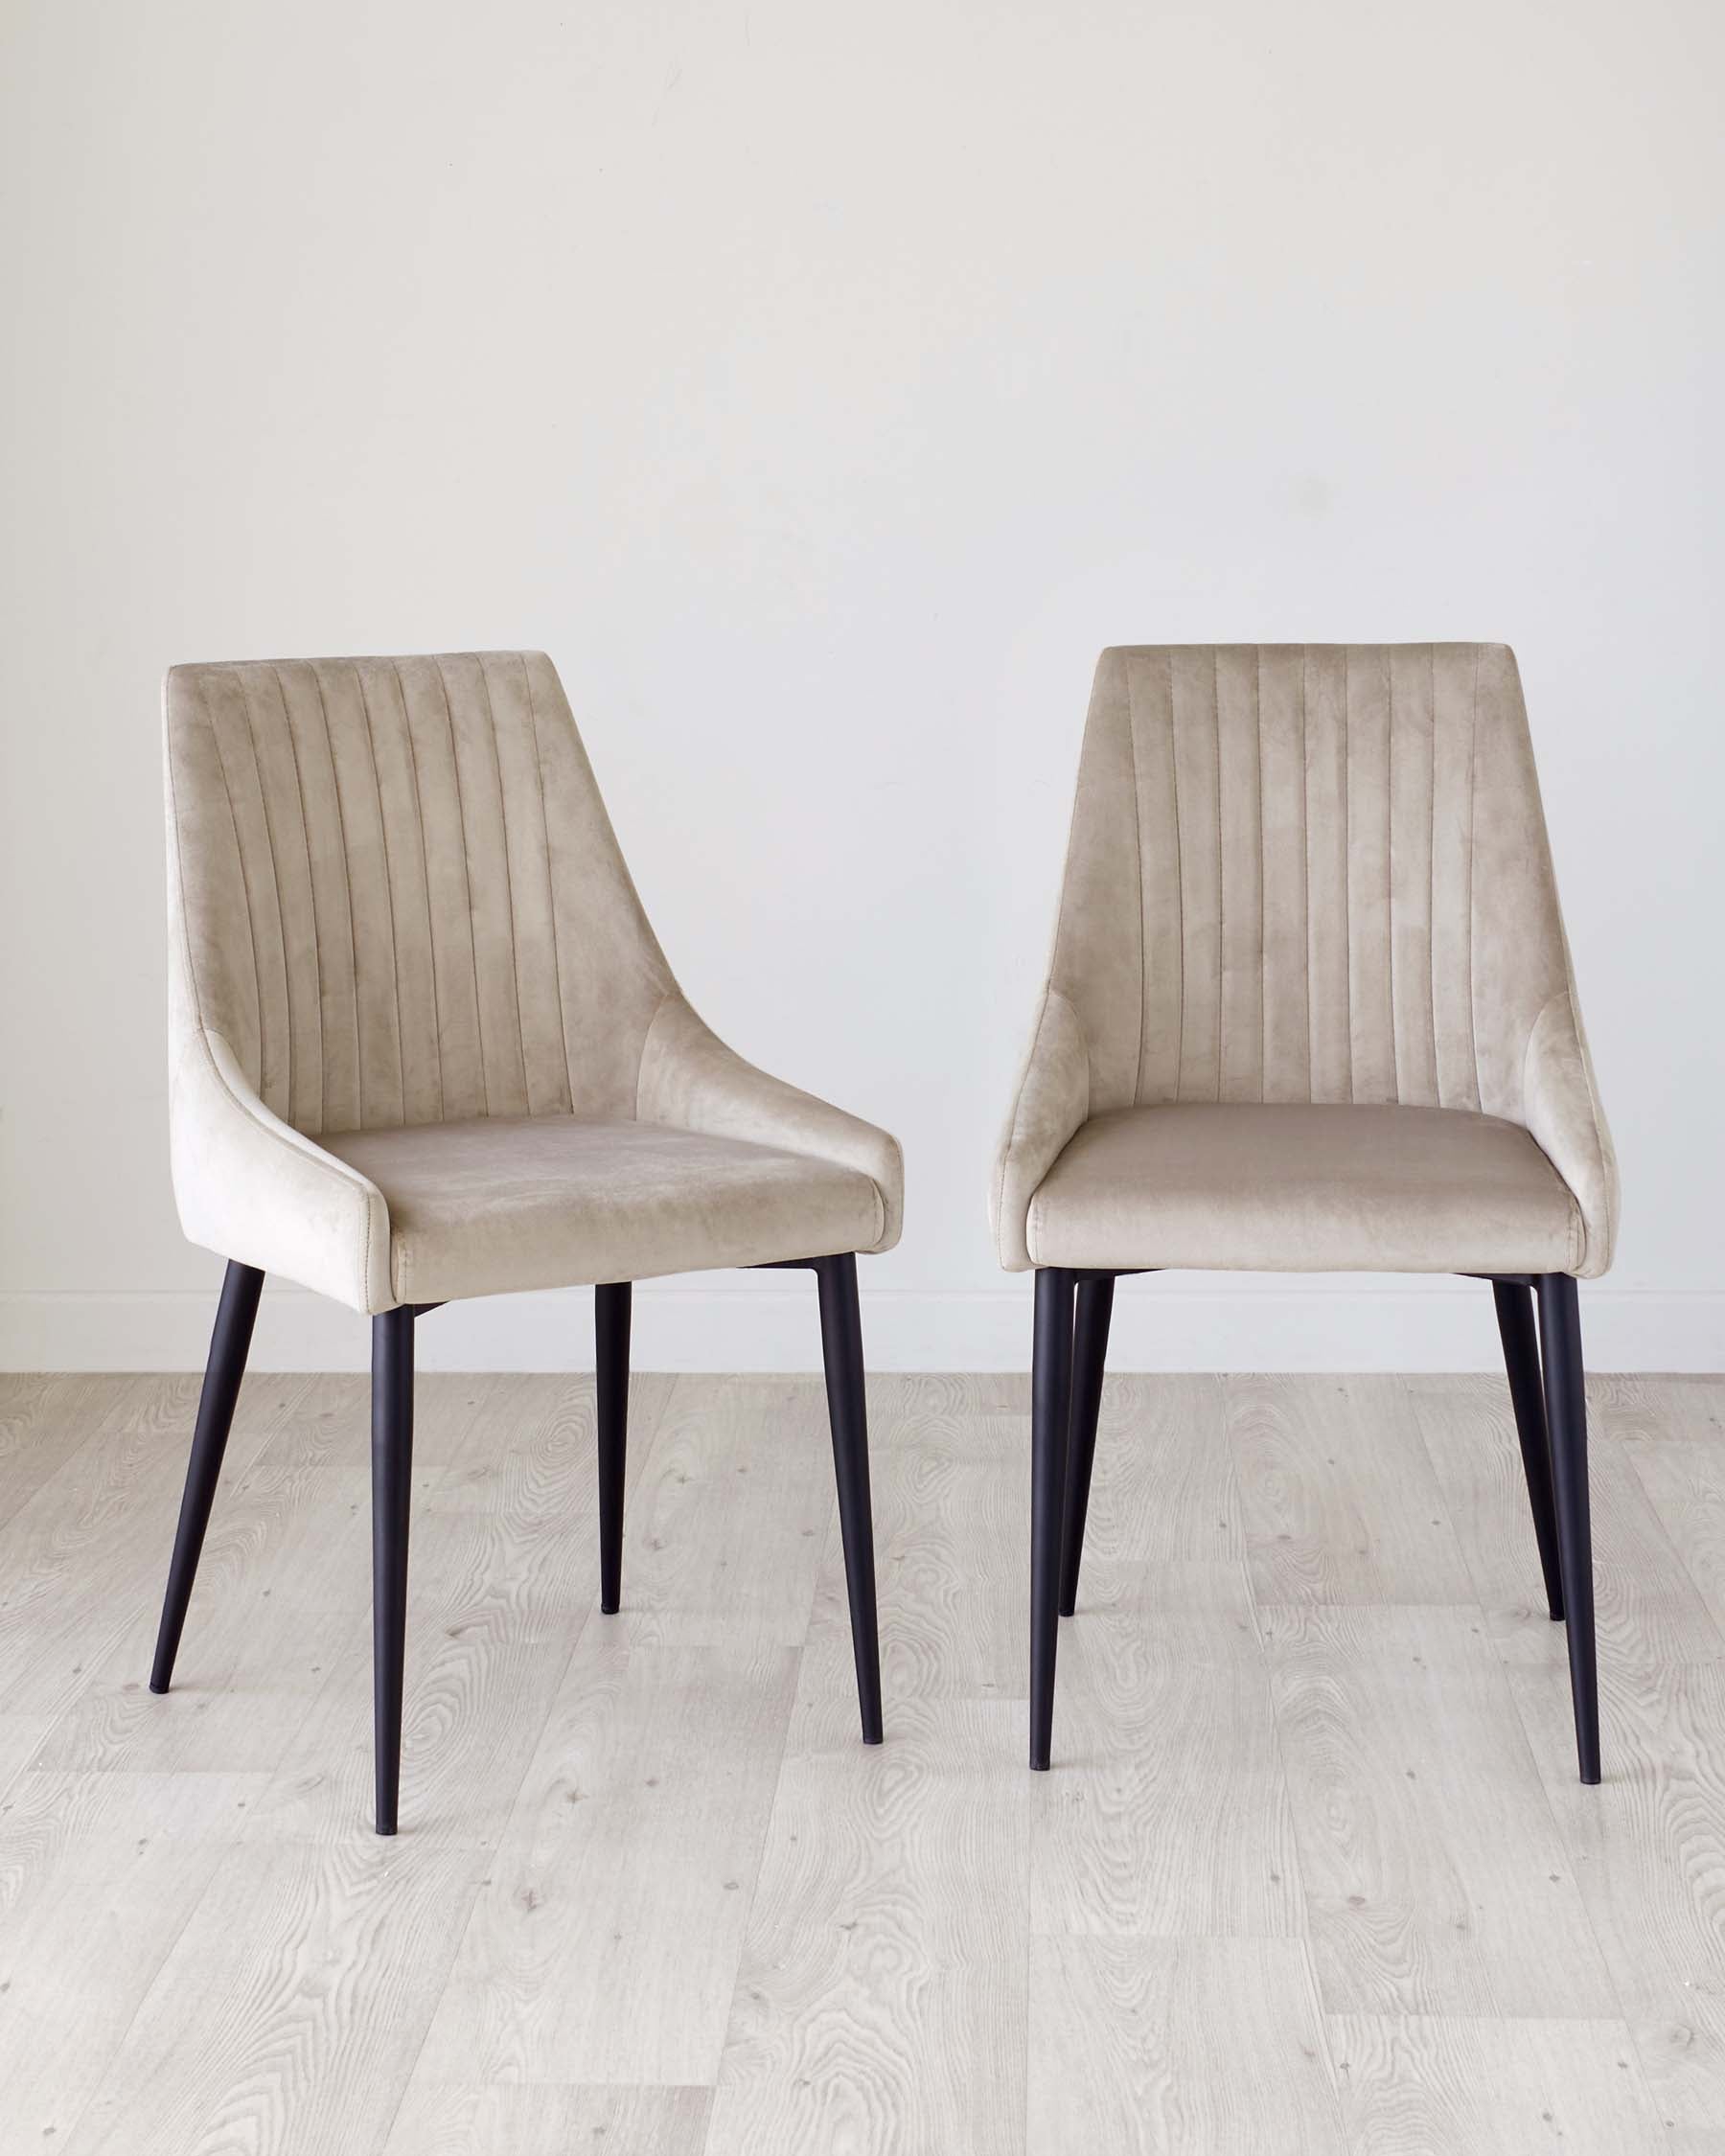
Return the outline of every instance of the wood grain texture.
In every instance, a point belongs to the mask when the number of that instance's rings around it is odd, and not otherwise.
[[[450,2085],[427,2077],[415,2080],[401,2105],[384,2156],[702,2156],[712,2094],[704,2088],[628,2088],[521,2084]]]
[[[1637,1413],[1624,1415],[1622,1380],[1609,1390],[1590,1387],[1590,1478],[1594,1536],[1597,1636],[1601,1667],[1662,1669],[1677,1662],[1710,1661],[1725,1655],[1725,1636],[1677,1554],[1637,1466],[1685,1452],[1703,1463],[1715,1456],[1707,1444],[1686,1447],[1647,1436],[1642,1426],[1647,1389],[1639,1388]],[[1415,1380],[1411,1387],[1416,1416],[1494,1638],[1505,1657],[1563,1671],[1567,1666],[1566,1634],[1549,1618],[1506,1388],[1487,1379]]]
[[[1023,2135],[1028,1775],[1021,1767],[1027,1732],[1024,1707],[998,1701],[895,1701],[885,1746],[865,1751],[857,1740],[854,1702],[822,1688],[797,1699],[751,1908],[708,2144],[710,2156],[768,2156],[768,2152],[893,2149],[910,2156],[1017,2146]]]
[[[1561,2149],[1565,2156],[1666,2156],[1667,2135],[1643,2081],[1628,2033],[1620,2021],[1337,2017],[1326,2024],[1352,2156],[1526,2156],[1536,2149]]]
[[[402,1832],[421,1839],[493,1846],[499,1841],[568,1661],[599,1594],[591,1381],[462,1378],[428,1388],[428,1458],[416,1451],[416,1500],[410,1528],[409,1606],[402,1736]],[[254,1818],[254,1832],[321,1840],[347,1835],[370,1818],[372,1802],[372,1685],[369,1620],[348,1623],[344,1652],[322,1657],[327,1671],[309,1711],[302,1714]],[[292,1581],[284,1579],[271,1606],[298,1604]],[[369,1581],[369,1547],[358,1576]],[[355,1515],[366,1526],[369,1504]]]
[[[15,1780],[0,1804],[0,2151],[62,2149],[241,1825],[262,1778],[236,1776],[38,1773]]]
[[[1048,2150],[1581,2151],[1725,2155],[1725,1383],[1608,1378],[1592,1386],[1606,1783],[1576,1785],[1561,1630],[1537,1613],[1538,1574],[1505,1389],[1495,1379],[1113,1379],[1105,1396],[1079,1617],[1062,1623],[1053,1773],[1024,1770],[1028,1397],[1024,1375],[870,1380],[887,1743],[861,1746],[824,1397],[817,1379],[635,1380],[622,1615],[599,1617],[591,1379],[435,1376],[421,1381],[415,1464],[402,1835],[371,1838],[369,1462],[363,1379],[248,1381],[172,1695],[143,1690],[197,1391],[188,1379],[32,1378],[0,1385],[0,2156],[562,2156],[578,2147],[684,2156],[1046,2156]]]
[[[1694,1381],[1619,1379],[1595,1388],[1594,1420],[1615,1443],[1606,1450],[1627,1461],[1705,1609],[1708,1625],[1696,1624],[1682,1643],[1690,1650],[1686,1659],[1709,1660],[1725,1649],[1725,1388]]]
[[[241,2148],[266,2156],[317,2148],[374,2151],[387,2132],[410,2075],[432,2007],[445,1985],[483,1860],[467,1851],[414,1846],[355,1836],[339,1845],[239,1846],[224,1851],[196,1910],[177,1936],[66,2146],[76,2156],[207,2156]]]
[[[1226,1381],[1228,1427],[1239,1482],[1253,1591],[1265,1603],[1472,1605],[1476,1594],[1403,1384],[1397,1378],[1231,1377]]]
[[[136,1392],[137,1381],[122,1375],[0,1374],[0,1525],[11,1519],[36,1490],[104,1425],[118,1404]]]
[[[1327,2011],[1612,2018],[1618,2006],[1499,1660],[1478,1610],[1391,1608],[1332,1610],[1276,1607],[1260,1612],[1321,1993]]]
[[[627,1508],[620,1622],[632,1640],[646,1645],[799,1647],[806,1634],[829,1517],[836,1512],[835,1477],[823,1389],[805,1380],[756,1377],[677,1382]]]
[[[592,1618],[569,1663],[500,1846],[494,1855],[428,2042],[442,2071],[454,2079],[709,2085],[716,2076],[748,1906],[774,1791],[797,1664],[794,1650],[666,1647],[634,1644],[617,1619]]]
[[[1040,2156],[1090,2156],[1097,2150],[1132,2150],[1167,2156],[1348,2156],[1305,1952],[1299,1940],[1057,1938],[1036,1938],[1031,1947],[1028,2146]]]
[[[1138,1934],[1208,1937],[1298,1936],[1305,1924],[1298,1858],[1265,1661],[1250,1617],[1201,1605],[1200,1611],[1075,1618],[1063,1625],[1055,1727],[1055,1772],[1032,1778],[1031,1929],[1040,1934]]]
[[[179,1502],[198,1387],[189,1379],[137,1379],[119,1387],[86,1443],[76,1447],[0,1529],[0,1713],[58,1715],[77,1698],[85,1679],[159,1600]],[[304,1381],[273,1378],[242,1391],[227,1454],[232,1471],[242,1473],[297,1395]]]
[[[1604,1782],[1583,1790],[1575,1780],[1565,1698],[1531,1670],[1513,1670],[1515,1694],[1561,1835],[1654,2099],[1674,2127],[1700,2133],[1725,2124],[1725,1663],[1675,1666],[1654,1677],[1600,1666]]]
[[[1024,1695],[1028,1604],[1028,1518],[1021,1479],[1000,1459],[930,1443],[878,1445],[871,1468],[884,1698],[888,1700],[1015,1698]],[[835,1509],[827,1528],[802,1657],[802,1684],[855,1700],[855,1674],[841,1542]]]

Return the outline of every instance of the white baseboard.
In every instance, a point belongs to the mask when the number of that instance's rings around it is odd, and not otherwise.
[[[1192,1274],[1121,1283],[1114,1322],[1110,1367],[1144,1371],[1473,1371],[1499,1368],[1497,1333],[1484,1287],[1458,1281],[1211,1281]],[[634,1296],[633,1365],[647,1371],[816,1371],[819,1346],[812,1278],[742,1275],[729,1284],[646,1283]],[[206,1354],[215,1297],[188,1291],[0,1294],[0,1370],[163,1371],[199,1368]],[[879,1371],[1014,1370],[1028,1366],[1031,1286],[1024,1277],[978,1291],[870,1290],[863,1266],[863,1328],[869,1365]],[[418,1337],[421,1367],[447,1370],[551,1371],[591,1368],[590,1294],[578,1290],[455,1304],[424,1320]],[[1595,1370],[1698,1372],[1725,1371],[1725,1292],[1616,1288],[1607,1283],[1581,1288],[1588,1365]],[[363,1370],[369,1356],[368,1325],[353,1313],[298,1289],[266,1289],[252,1355],[255,1369]]]

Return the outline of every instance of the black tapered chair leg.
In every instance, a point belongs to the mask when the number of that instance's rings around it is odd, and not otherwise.
[[[160,1695],[169,1689],[251,1342],[264,1277],[263,1271],[232,1262],[226,1268],[202,1388],[150,1682],[150,1690]]]
[[[1563,1620],[1564,1607],[1542,1374],[1531,1289],[1521,1283],[1496,1279],[1491,1284],[1550,1616],[1554,1622]]]
[[[1537,1277],[1546,1411],[1580,1781],[1597,1785],[1601,1778],[1583,1363],[1576,1279],[1554,1273]]]
[[[1081,1278],[1076,1285],[1072,1353],[1071,1405],[1064,1486],[1059,1612],[1063,1617],[1074,1614],[1115,1291],[1113,1275]]]
[[[631,1282],[599,1284],[594,1290],[595,1372],[602,1613],[614,1614],[619,1610],[623,1533],[632,1303]]]
[[[1063,1514],[1072,1394],[1073,1275],[1067,1268],[1042,1268],[1036,1273],[1032,1394],[1031,1622],[1029,1766],[1042,1772],[1049,1767],[1058,1624]]]
[[[864,1376],[855,1256],[850,1252],[815,1260],[830,1420],[862,1738],[870,1746],[884,1741]]]
[[[372,1476],[374,1593],[374,1717],[376,1832],[386,1837],[397,1832],[401,1758],[410,1496],[412,1468],[415,1310],[404,1305],[374,1317],[372,1359]]]

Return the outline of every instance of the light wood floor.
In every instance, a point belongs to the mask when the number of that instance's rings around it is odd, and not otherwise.
[[[1053,1774],[1025,1771],[1027,1425],[1022,1379],[882,1379],[871,1391],[887,1744],[859,1745],[822,1395],[817,1380],[637,1379],[622,1616],[598,1616],[589,1380],[428,1377],[420,1388],[402,1823],[394,1844],[370,1835],[368,1451],[359,1380],[257,1377],[246,1386],[172,1697],[144,1688],[196,1395],[193,1380],[58,1377],[0,1380],[0,2149],[63,2156],[755,2156],[1315,2152],[1725,2156],[1725,1382],[1607,1379],[1591,1388],[1606,1785],[1576,1785],[1561,1632],[1544,1617],[1504,1387],[1487,1379],[1111,1379],[1079,1618],[1063,1625]]]

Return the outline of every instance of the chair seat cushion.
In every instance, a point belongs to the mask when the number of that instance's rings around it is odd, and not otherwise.
[[[318,1142],[367,1177],[382,1194],[389,1211],[393,1283],[402,1301],[427,1302],[533,1289],[613,1281],[868,1249],[882,1234],[882,1199],[870,1177],[829,1161],[767,1146],[632,1120],[552,1117],[483,1118],[325,1136]]]
[[[1344,1271],[1495,1273],[1572,1271],[1582,1251],[1579,1211],[1563,1180],[1526,1131],[1498,1117],[1408,1105],[1174,1104],[1107,1112],[1085,1123],[1060,1155],[1029,1204],[1028,1249],[1036,1266],[1287,1272]]]

